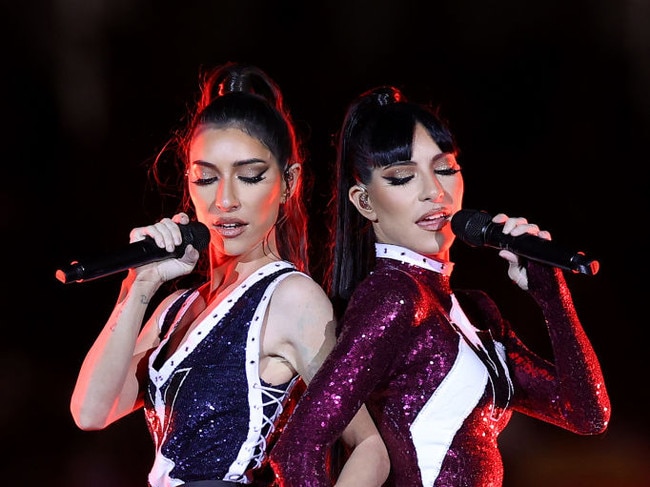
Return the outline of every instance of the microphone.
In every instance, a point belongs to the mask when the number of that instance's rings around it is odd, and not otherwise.
[[[473,247],[489,247],[508,250],[522,257],[545,264],[578,273],[593,275],[599,271],[599,262],[589,258],[582,251],[573,251],[562,247],[551,240],[547,240],[530,234],[515,236],[502,233],[503,225],[492,222],[492,216],[485,211],[462,209],[453,215],[451,221],[451,227],[454,234],[467,244]]]
[[[182,243],[176,247],[171,253],[164,248],[159,248],[150,236],[140,241],[131,243],[125,247],[106,255],[80,261],[73,261],[68,265],[56,271],[55,275],[58,280],[65,284],[72,282],[85,282],[120,272],[127,269],[166,259],[182,257],[186,248],[190,244],[200,251],[206,248],[210,239],[210,233],[208,227],[198,221],[179,226],[182,236]]]

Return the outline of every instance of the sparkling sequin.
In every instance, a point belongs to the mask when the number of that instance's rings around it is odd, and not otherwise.
[[[390,453],[391,473],[386,486],[500,487],[503,481],[503,467],[497,440],[515,410],[582,434],[597,434],[605,430],[609,416],[609,401],[598,362],[578,320],[562,275],[559,271],[532,263],[529,267],[529,289],[544,313],[556,360],[554,364],[534,354],[523,345],[490,298],[481,291],[454,291],[466,315],[479,330],[489,331],[494,341],[503,345],[515,392],[507,408],[495,416],[494,395],[485,364],[450,325],[451,291],[449,280],[451,265],[439,264],[444,274],[409,251],[394,253],[392,248],[383,247],[378,254],[377,267],[355,291],[342,322],[337,345],[314,378],[299,403],[271,455],[280,485],[284,487],[326,487],[330,485],[327,474],[326,453],[364,401],[376,422]]]
[[[279,276],[296,270],[286,262],[279,270],[277,265],[268,265],[233,292],[231,298],[218,304],[216,312],[199,324],[189,336],[184,347],[178,349],[167,359],[160,353],[165,350],[166,338],[150,358],[150,380],[145,401],[145,414],[150,432],[156,446],[156,455],[149,477],[149,484],[154,487],[177,485],[180,480],[185,482],[212,479],[227,479],[240,482],[248,482],[250,478],[249,470],[260,466],[264,458],[267,440],[274,429],[274,423],[283,409],[283,402],[296,380],[272,388],[260,382],[257,367],[259,349],[256,345],[262,321],[254,319],[265,312],[265,307],[258,308],[264,297],[272,292]]]

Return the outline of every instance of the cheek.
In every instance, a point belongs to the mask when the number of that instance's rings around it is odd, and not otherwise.
[[[264,225],[275,223],[279,212],[281,192],[279,184],[264,188],[260,187],[255,187],[247,188],[247,192],[241,195],[240,202],[246,215]]]
[[[194,207],[197,211],[203,208],[208,208],[215,198],[215,191],[208,186],[204,187],[193,185],[189,185],[189,196]]]
[[[375,212],[382,213],[386,216],[397,215],[403,214],[413,208],[413,201],[407,193],[403,193],[399,191],[387,191],[377,195],[374,199],[372,199]]]
[[[251,188],[249,194],[251,204],[256,206],[263,210],[271,210],[278,206],[280,202],[280,185],[274,185],[264,189],[258,188]]]
[[[462,200],[464,192],[464,182],[461,178],[451,181],[443,185],[446,194],[450,196],[453,202],[460,204]]]

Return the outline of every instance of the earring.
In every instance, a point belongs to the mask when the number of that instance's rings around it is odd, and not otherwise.
[[[359,199],[359,204],[361,208],[367,211],[371,211],[373,209],[372,208],[368,200],[368,192],[364,191],[360,194]]]
[[[282,204],[286,203],[289,199],[291,195],[291,188],[287,186],[287,187],[283,193],[282,194],[280,202]]]
[[[293,173],[287,168],[283,174],[285,180],[286,186],[281,198],[281,203],[286,203],[289,199],[291,195],[291,188],[293,181]]]

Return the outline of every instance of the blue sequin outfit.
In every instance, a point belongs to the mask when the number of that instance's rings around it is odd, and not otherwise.
[[[165,360],[156,360],[177,323],[176,319],[160,345],[150,356],[147,392],[145,396],[145,413],[149,430],[155,443],[155,460],[149,475],[149,482],[152,487],[173,487],[192,481],[215,479],[251,483],[251,471],[260,466],[264,458],[267,439],[274,429],[274,423],[283,409],[283,402],[288,396],[297,378],[281,386],[268,387],[259,379],[260,332],[267,307],[274,289],[283,278],[298,271],[290,263],[281,261],[268,264],[249,277],[216,306],[212,312],[190,334],[187,340]],[[190,290],[176,317],[180,317],[199,295],[197,290]]]
[[[357,287],[342,318],[338,342],[298,403],[270,457],[283,487],[324,487],[330,485],[325,465],[327,452],[361,405],[365,402],[389,450],[391,470],[386,487],[497,487],[503,484],[503,464],[496,440],[515,410],[584,435],[604,432],[609,416],[609,403],[598,361],[580,324],[561,271],[529,262],[528,279],[530,292],[545,316],[554,356],[553,363],[531,352],[518,338],[493,301],[481,290],[451,291],[449,276],[453,263],[434,261],[400,246],[376,244],[377,260],[375,270]]]

